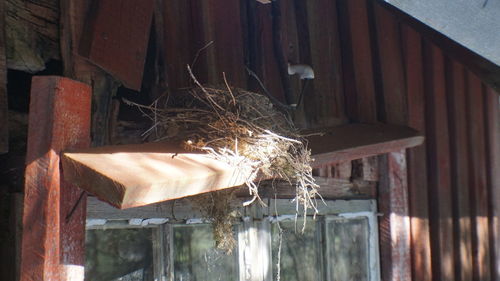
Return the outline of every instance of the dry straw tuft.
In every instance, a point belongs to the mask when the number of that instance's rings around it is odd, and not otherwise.
[[[186,89],[174,99],[169,99],[165,108],[139,106],[150,111],[149,115],[154,124],[146,133],[146,137],[158,140],[166,140],[181,141],[186,149],[204,151],[215,158],[246,170],[249,169],[253,172],[246,182],[252,199],[244,204],[248,205],[255,201],[265,205],[259,196],[257,184],[254,179],[263,177],[284,179],[296,187],[296,196],[295,200],[297,212],[305,217],[310,209],[317,214],[316,201],[319,196],[310,165],[311,157],[306,143],[286,115],[275,109],[270,101],[266,96],[236,88],[231,88],[226,83],[225,87],[216,87],[202,86],[191,73],[191,75],[197,87]]]

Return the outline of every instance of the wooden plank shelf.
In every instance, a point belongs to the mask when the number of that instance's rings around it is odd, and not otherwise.
[[[234,167],[203,154],[183,151],[174,143],[150,143],[145,144],[99,147],[64,153],[62,158],[63,172],[66,179],[114,206],[121,209],[140,206],[243,185],[252,172],[241,167]],[[313,167],[320,167],[325,165],[399,150],[421,144],[424,138],[415,131],[405,127],[386,125],[352,124],[324,130],[322,136],[314,135],[308,138],[314,159]]]
[[[167,143],[150,143],[144,144],[100,147],[76,151],[64,154],[62,162],[65,179],[76,184],[101,199],[120,209],[141,206],[149,204],[237,186],[244,184],[246,179],[251,176],[251,171],[240,167],[234,167],[203,154],[182,151],[179,146]]]
[[[315,132],[320,134],[308,133],[315,134],[308,137],[309,144],[314,160],[312,164],[314,168],[352,160],[401,150],[406,148],[418,146],[423,143],[424,137],[415,130],[402,126],[383,124],[350,124],[346,125],[325,129]]]

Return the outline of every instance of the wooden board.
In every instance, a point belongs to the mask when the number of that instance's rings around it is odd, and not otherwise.
[[[128,88],[140,91],[142,80],[145,60],[155,0],[94,0],[89,12],[87,20],[86,29],[82,35],[80,50],[80,54],[87,58],[92,62],[101,67],[111,74]]]
[[[85,196],[80,199],[81,191],[67,184],[61,179],[59,154],[61,150],[68,148],[88,147],[90,140],[90,113],[91,91],[90,87],[82,83],[65,78],[50,76],[33,78],[31,93],[25,180],[25,188],[23,218],[23,229],[21,259],[21,281],[48,280],[75,280],[71,276],[83,276],[84,266]]]
[[[63,167],[65,178],[74,183],[105,201],[119,208],[128,208],[227,188],[242,185],[249,176],[251,171],[233,167],[202,154],[190,153],[180,150],[178,145],[163,143],[151,143],[146,144],[100,147],[65,153],[63,157]],[[321,165],[379,154],[417,145],[423,142],[423,137],[418,135],[416,131],[403,127],[384,125],[374,125],[359,124],[340,127],[328,131],[328,135],[320,137],[314,136],[309,139],[314,156],[320,159],[315,161],[313,165]]]
[[[468,88],[467,103],[467,131],[469,135],[468,140],[468,158],[470,165],[470,176],[469,180],[470,188],[470,197],[473,217],[472,224],[473,272],[473,280],[491,280],[490,253],[490,242],[488,220],[490,194],[487,188],[487,163],[485,135],[485,121],[484,117],[485,107],[483,97],[483,87],[481,82],[473,73],[468,72],[466,78]]]
[[[179,149],[177,145],[161,143],[150,143],[146,144],[101,147],[65,153],[62,161],[65,178],[98,197],[102,200],[122,209],[154,203],[227,188],[242,185],[252,173],[246,169],[232,167],[223,162],[215,160],[203,154],[187,153]]]
[[[378,202],[379,210],[383,215],[380,219],[380,249],[382,280],[395,281],[411,280],[411,264],[410,241],[410,223],[408,201],[408,194],[406,156],[404,149],[396,152],[392,152],[380,157],[381,179],[379,186]]]
[[[472,257],[471,216],[469,174],[471,167],[468,157],[467,125],[466,103],[466,95],[469,94],[466,88],[466,71],[464,67],[456,62],[452,62],[449,67],[447,81],[452,81],[449,86],[449,92],[455,93],[448,97],[450,123],[449,121],[450,137],[450,144],[451,176],[453,191],[453,199],[455,200],[454,233],[458,234],[454,244],[456,250],[454,254],[456,271],[461,280],[472,280],[472,273],[473,261]]]
[[[5,153],[9,151],[9,137],[8,110],[8,104],[6,86],[7,88],[7,73],[6,54],[5,27],[5,1],[0,1],[0,154]]]
[[[492,280],[500,280],[500,223],[499,219],[500,215],[500,173],[497,171],[500,171],[500,101],[498,97],[498,93],[489,88],[485,88],[485,104],[487,111],[486,119],[487,123],[486,137],[488,142],[487,150],[488,164],[488,171],[487,169],[489,189],[491,192],[491,207],[492,205],[490,220],[490,234],[492,238],[493,257],[491,267],[492,265]]]
[[[414,130],[407,127],[402,126],[378,124],[350,124],[324,130],[324,136],[315,135],[308,137],[309,144],[314,160],[313,167],[318,167],[329,164],[342,162],[361,158],[400,150],[406,148],[417,146],[423,143],[424,137]]]

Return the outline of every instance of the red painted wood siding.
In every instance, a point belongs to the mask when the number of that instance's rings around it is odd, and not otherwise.
[[[447,40],[436,40],[436,35],[403,18],[374,1],[362,0],[321,0],[302,3],[295,1],[281,1],[281,43],[284,56],[292,62],[311,64],[317,75],[304,100],[304,116],[300,123],[309,127],[318,127],[350,121],[382,122],[407,125],[426,134],[426,144],[406,151],[407,163],[412,279],[420,281],[433,280],[499,280],[500,250],[498,216],[500,212],[499,153],[499,117],[498,94],[488,87],[463,64],[438,46]],[[176,0],[165,5],[164,48],[167,69],[166,78],[171,89],[188,86],[191,82],[185,71],[185,65],[192,62],[198,50],[213,39],[214,45],[201,52],[194,68],[195,73],[202,82],[220,83],[223,70],[227,74],[231,84],[257,90],[256,84],[244,72],[245,63],[255,71],[272,94],[283,100],[284,92],[273,48],[273,38],[271,6],[251,1],[217,1],[211,4]],[[301,82],[291,76],[290,83],[295,94],[300,89]],[[465,56],[461,61],[470,62],[470,57]],[[385,281],[388,275],[382,272]]]

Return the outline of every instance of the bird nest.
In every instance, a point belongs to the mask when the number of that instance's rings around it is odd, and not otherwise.
[[[251,171],[251,176],[245,181],[252,199],[244,203],[248,205],[255,201],[265,205],[259,196],[257,179],[266,178],[279,178],[287,181],[296,188],[295,202],[298,214],[306,216],[310,209],[316,214],[316,200],[319,196],[316,184],[312,175],[311,155],[306,142],[285,114],[275,109],[269,99],[263,95],[228,86],[222,87],[202,86],[193,78],[197,86],[183,90],[173,98],[167,98],[166,106],[141,106],[155,124],[144,134],[151,139],[179,141],[187,150],[203,151],[214,158],[240,168]],[[209,210],[215,199],[210,195],[204,203],[198,198],[197,204],[208,205],[203,208]],[[211,219],[216,224],[226,221],[218,208],[217,219]],[[231,210],[227,210],[227,220],[232,222]],[[221,245],[234,245],[230,242],[219,241]],[[217,233],[217,225],[214,225],[214,233]],[[227,225],[223,228],[227,231]]]

